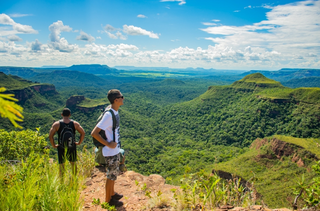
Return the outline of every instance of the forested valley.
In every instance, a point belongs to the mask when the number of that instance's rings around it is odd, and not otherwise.
[[[252,143],[257,139],[270,139],[275,136],[280,137],[284,140],[288,137],[296,138],[296,143],[312,142],[315,146],[320,143],[320,88],[306,88],[302,85],[297,87],[296,79],[303,85],[303,79],[319,86],[317,82],[320,70],[284,70],[276,72],[263,72],[253,71],[240,74],[222,75],[201,73],[194,75],[188,73],[174,72],[167,75],[159,75],[153,71],[140,73],[148,76],[142,77],[135,72],[118,71],[114,69],[99,66],[90,71],[97,71],[92,74],[85,67],[83,71],[74,67],[67,70],[43,70],[6,68],[0,69],[0,86],[6,88],[8,93],[14,93],[23,109],[24,120],[20,124],[24,129],[39,130],[41,134],[47,134],[53,122],[60,119],[62,109],[67,106],[71,109],[73,119],[79,122],[83,127],[86,133],[86,138],[80,148],[84,147],[90,151],[94,148],[90,134],[102,109],[108,105],[106,94],[109,89],[116,88],[120,90],[124,96],[124,105],[120,108],[122,148],[126,151],[126,164],[129,169],[146,175],[153,174],[161,174],[168,183],[178,184],[185,172],[194,173],[202,171],[211,172],[212,169],[226,169],[230,172],[239,174],[249,179],[251,169],[240,166],[246,162],[253,161]],[[291,171],[283,177],[295,177],[303,173],[310,175],[305,177],[310,181],[313,175],[307,169],[316,162],[310,158],[305,163],[306,168],[302,170],[291,166]],[[22,130],[13,127],[8,119],[1,118],[0,128],[9,131],[17,131]],[[240,170],[236,171],[234,166],[229,163],[243,160],[238,168],[246,169],[246,172]],[[276,201],[272,204],[271,199],[265,199],[274,206],[285,205],[289,202]],[[50,148],[50,157],[56,159],[56,150]],[[276,162],[271,165],[286,168],[285,164]],[[320,147],[312,152],[319,157]],[[258,169],[254,173],[258,175],[264,171]],[[265,147],[265,154],[273,154]],[[294,83],[296,87],[289,88],[290,83]],[[260,164],[254,163],[253,170]],[[51,147],[48,139],[46,144]],[[275,77],[278,81],[271,79]]]

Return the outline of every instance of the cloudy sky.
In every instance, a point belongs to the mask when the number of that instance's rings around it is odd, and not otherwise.
[[[247,70],[254,69],[275,70],[286,67],[297,68],[320,68],[320,0],[295,1],[289,0],[223,0],[92,0],[48,0],[44,1],[36,0],[0,0],[0,66],[18,66],[39,67],[45,65],[104,64],[112,67],[118,65],[183,68],[188,67],[197,67],[221,69],[232,69]]]

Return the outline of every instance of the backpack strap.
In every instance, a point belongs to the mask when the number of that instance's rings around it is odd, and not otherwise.
[[[111,110],[107,110],[111,113],[112,117],[113,125],[113,130],[112,128],[113,132],[113,140],[115,143],[115,136],[116,122],[116,118],[114,112],[110,109]]]

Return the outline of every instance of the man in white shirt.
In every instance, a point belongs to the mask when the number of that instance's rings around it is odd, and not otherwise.
[[[107,168],[106,193],[105,201],[109,203],[109,205],[118,207],[123,205],[123,202],[118,200],[124,196],[119,194],[115,193],[114,188],[115,181],[119,173],[120,153],[121,142],[120,141],[120,131],[119,127],[120,120],[118,112],[119,107],[124,104],[123,103],[124,98],[120,91],[116,89],[113,89],[108,91],[108,100],[110,101],[111,105],[110,111],[106,112],[105,113],[101,120],[92,131],[91,136],[93,137],[105,146],[103,147],[102,152],[107,164]],[[113,118],[111,112],[113,112],[115,117],[116,123],[116,127],[114,132],[113,130]],[[104,140],[99,133],[103,129],[108,140]]]

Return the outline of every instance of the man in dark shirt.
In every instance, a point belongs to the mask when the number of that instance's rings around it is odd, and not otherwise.
[[[85,136],[85,133],[83,129],[79,123],[70,119],[71,113],[70,109],[66,108],[64,108],[62,114],[63,119],[59,121],[54,122],[50,130],[49,135],[50,142],[53,147],[58,149],[58,159],[60,166],[60,175],[61,179],[63,177],[64,167],[65,160],[68,159],[72,167],[72,171],[74,175],[76,174],[77,170],[76,164],[77,156],[76,145],[80,145],[83,140]],[[72,134],[73,132],[73,137],[75,137],[75,131],[78,131],[80,134],[80,140],[77,142],[71,143],[72,146],[64,146],[59,142],[61,139],[61,135],[62,130],[66,127],[71,128]],[[57,131],[58,135],[58,144],[55,144],[54,140],[54,136]]]

